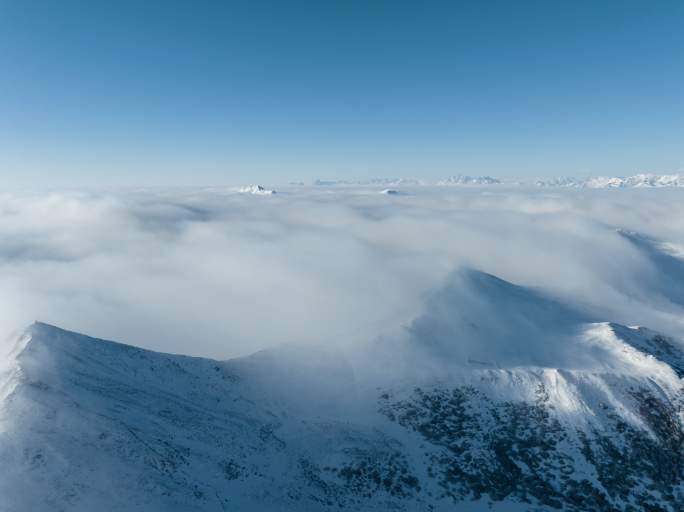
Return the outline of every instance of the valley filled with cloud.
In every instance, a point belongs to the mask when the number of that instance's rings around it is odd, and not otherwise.
[[[3,194],[0,198],[0,267],[2,328],[6,334],[38,320],[156,350],[222,358],[244,355],[283,343],[314,344],[345,349],[403,329],[421,312],[425,299],[458,268],[472,268],[521,285],[537,288],[594,313],[623,323],[653,326],[671,335],[684,336],[682,312],[684,305],[684,206],[680,190],[582,190],[482,187],[467,188],[405,187],[400,195],[381,194],[376,187],[296,187],[265,196],[217,188]]]

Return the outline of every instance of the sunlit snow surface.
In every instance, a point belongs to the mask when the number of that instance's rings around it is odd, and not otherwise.
[[[682,312],[684,305],[684,262],[676,248],[684,243],[684,204],[676,191],[637,190],[544,192],[515,190],[402,188],[395,198],[366,187],[325,188],[287,187],[267,199],[218,189],[202,190],[10,195],[3,198],[0,231],[4,236],[2,276],[8,328],[29,315],[85,332],[115,334],[138,345],[173,352],[227,356],[211,359],[173,355],[95,339],[39,323],[8,337],[0,370],[0,511],[191,510],[554,510],[681,510],[684,476]]]

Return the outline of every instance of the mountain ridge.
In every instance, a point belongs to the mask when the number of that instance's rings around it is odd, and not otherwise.
[[[563,176],[532,181],[520,180],[509,180],[486,175],[480,176],[473,176],[460,174],[431,182],[423,180],[407,179],[377,178],[365,180],[315,180],[312,185],[321,187],[338,185],[351,186],[411,186],[464,187],[512,186],[521,187],[562,188],[601,189],[658,188],[679,188],[684,187],[684,173],[665,174],[641,173],[627,176],[607,176],[603,175],[583,177]]]
[[[681,510],[684,496],[683,355],[678,342],[652,331],[590,318],[556,298],[478,271],[464,270],[454,273],[426,299],[424,311],[406,328],[403,340],[384,340],[360,358],[367,366],[351,364],[344,355],[305,347],[267,349],[251,356],[224,361],[161,353],[89,337],[37,322],[19,337],[13,388],[0,402],[0,458],[9,470],[0,476],[1,511],[91,510],[104,504],[108,510],[280,510],[291,511],[374,510],[542,510]],[[498,360],[489,361],[469,349],[486,342],[489,353],[502,352]],[[526,346],[531,353],[549,347],[549,354],[515,355]],[[454,351],[433,348],[456,343],[464,348]],[[570,356],[580,350],[593,364]],[[565,343],[573,345],[568,353],[556,350]],[[496,311],[498,326],[489,326]],[[565,317],[564,328],[555,320]]]

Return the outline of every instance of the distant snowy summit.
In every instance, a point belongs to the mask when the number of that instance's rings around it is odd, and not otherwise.
[[[239,191],[241,193],[251,194],[258,195],[272,195],[276,193],[276,191],[271,189],[267,189],[259,185],[253,185],[249,186],[241,187]]]
[[[488,176],[478,176],[474,177],[466,175],[456,175],[440,181],[436,184],[439,186],[452,186],[475,185],[494,185],[503,183],[499,179]]]
[[[553,179],[545,180],[540,180],[535,182],[534,185],[538,187],[550,187],[548,188],[556,187],[581,188],[584,182],[588,180],[571,177],[558,177]]]
[[[393,193],[384,191],[394,189],[389,187],[434,185],[441,186],[471,186],[494,185],[501,184],[502,180],[489,176],[478,176],[456,175],[437,182],[427,182],[415,179],[407,178],[374,178],[366,180],[315,180],[313,184],[316,186],[335,186],[339,185],[350,186],[382,186],[387,187],[382,193]]]
[[[611,188],[651,188],[674,187],[684,187],[684,175],[680,174],[665,175],[647,174],[638,174],[633,176],[623,177],[612,177],[604,176],[585,178],[584,179],[568,177],[557,178],[550,180],[537,181],[534,185],[544,187],[590,188],[594,189]]]

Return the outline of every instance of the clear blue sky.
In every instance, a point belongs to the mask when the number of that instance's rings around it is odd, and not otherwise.
[[[183,183],[220,184],[382,176],[413,176],[431,179],[459,173],[493,175],[508,178],[588,174],[626,174],[638,171],[666,172],[684,169],[684,2],[678,0],[620,1],[353,1],[197,1],[0,0],[0,175],[4,183],[64,185]]]

